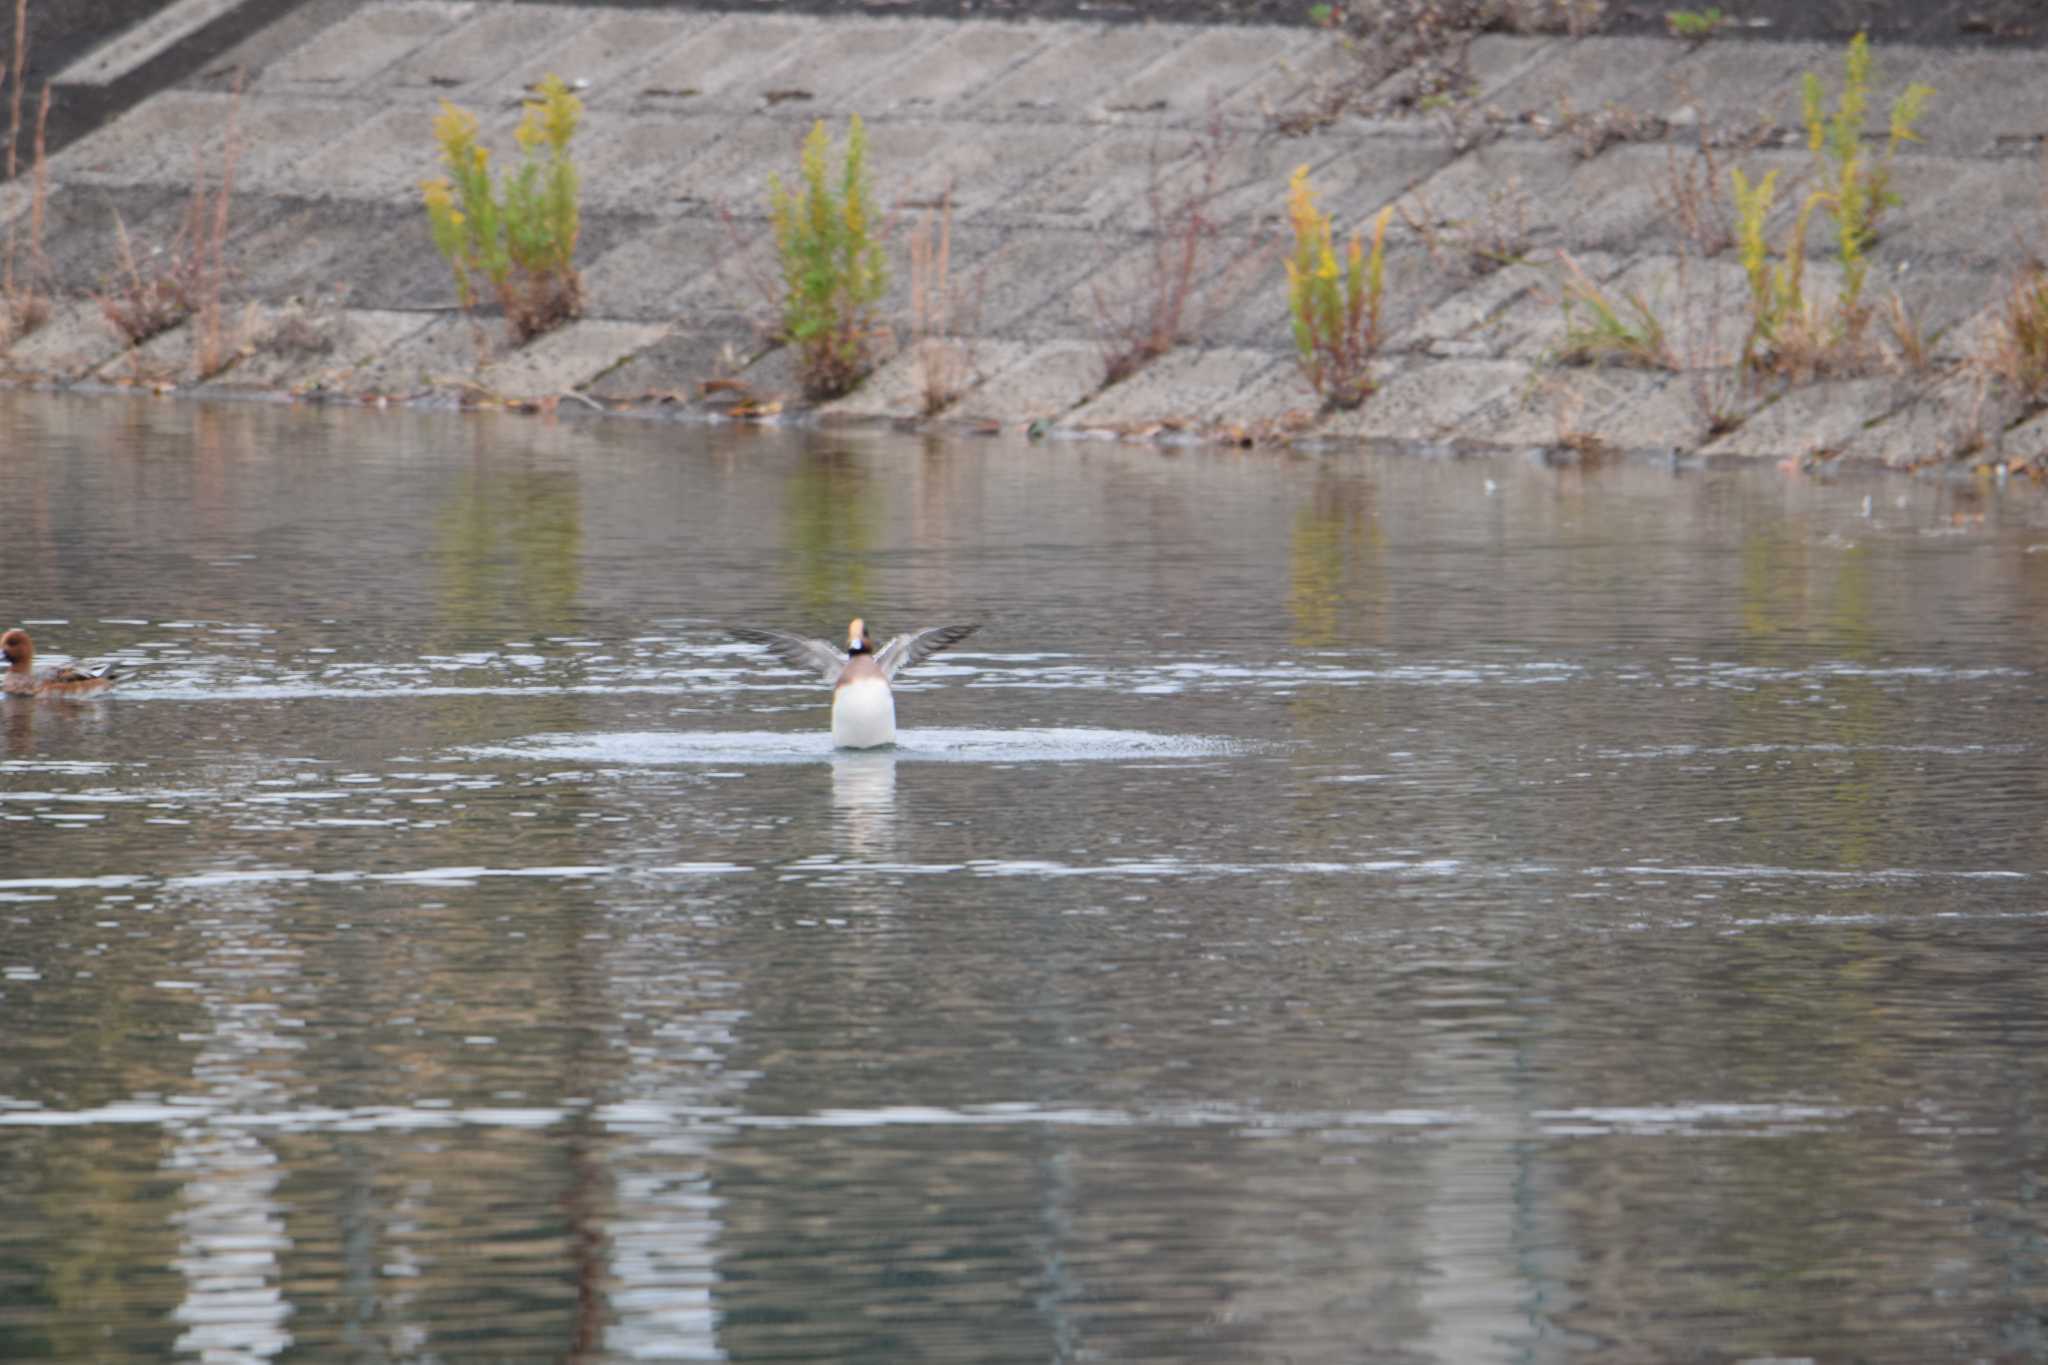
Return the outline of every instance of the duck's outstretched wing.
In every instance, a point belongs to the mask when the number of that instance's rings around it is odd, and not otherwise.
[[[73,666],[61,666],[50,669],[35,681],[36,695],[67,696],[85,695],[101,691],[113,685],[121,676],[108,665],[83,670]]]
[[[962,640],[978,629],[980,622],[962,625],[943,625],[893,637],[877,652],[876,661],[885,678],[891,679],[902,670]]]
[[[728,627],[727,633],[737,639],[765,647],[783,661],[800,670],[820,673],[827,684],[835,684],[847,661],[846,654],[826,641],[783,632],[746,627]]]

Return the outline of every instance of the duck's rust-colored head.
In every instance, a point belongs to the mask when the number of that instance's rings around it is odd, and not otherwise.
[[[28,632],[19,628],[13,628],[0,635],[0,656],[4,656],[10,669],[18,671],[28,669],[34,656],[34,647]]]
[[[864,654],[873,652],[873,644],[866,631],[864,619],[855,617],[849,624],[847,647],[849,656]]]

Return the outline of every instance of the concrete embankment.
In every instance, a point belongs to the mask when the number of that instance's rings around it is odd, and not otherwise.
[[[856,394],[818,409],[820,420],[920,416],[926,384],[911,336],[907,232],[950,193],[952,323],[970,380],[942,420],[1145,433],[1177,429],[1331,443],[1378,439],[1522,447],[1552,444],[1923,465],[1965,454],[2023,464],[2048,460],[2048,421],[1985,399],[1974,365],[2027,243],[2048,239],[2037,154],[2048,131],[2048,63],[2039,51],[1880,49],[1872,128],[1908,81],[1934,86],[1917,142],[1900,151],[1868,296],[1888,305],[1894,291],[1926,343],[1923,359],[1875,358],[1816,382],[1746,389],[1726,367],[1741,333],[1749,286],[1731,255],[1694,259],[1678,203],[1704,131],[1751,143],[1718,152],[1706,210],[1727,215],[1729,167],[1790,182],[1814,165],[1802,137],[1754,136],[1760,121],[1797,129],[1803,73],[1841,84],[1839,46],[1488,34],[1469,47],[1467,95],[1428,114],[1318,116],[1357,58],[1317,29],[827,17],[404,0],[324,0],[288,11],[203,70],[157,93],[50,158],[44,236],[57,308],[4,356],[15,380],[404,398],[450,397],[715,413],[742,395],[758,411],[794,394],[789,356],[764,341],[773,268],[767,177],[790,175],[813,120],[866,119],[874,189],[897,208],[892,301],[900,348]],[[417,184],[438,170],[430,124],[443,98],[479,113],[486,141],[508,156],[520,97],[550,71],[575,83],[588,112],[576,142],[584,189],[584,317],[515,350],[496,319],[465,317],[429,235]],[[1283,277],[1286,182],[1304,164],[1342,230],[1394,203],[1379,391],[1362,409],[1321,413],[1294,360]],[[228,304],[211,336],[191,321],[131,349],[90,295],[118,287],[117,222],[140,251],[178,235],[196,178],[217,173],[232,145],[235,173],[227,240]],[[1128,319],[1148,295],[1161,218],[1213,170],[1212,239],[1185,315],[1191,339],[1118,384],[1102,383],[1104,317]],[[1639,298],[1663,321],[1678,369],[1562,365],[1561,250],[1613,299]],[[148,44],[131,60],[115,40],[60,78],[66,91],[120,81]],[[34,199],[26,176],[0,191],[0,208],[22,241]],[[1809,289],[1823,296],[1837,278],[1817,223]],[[1772,239],[1789,232],[1798,195],[1780,192]]]

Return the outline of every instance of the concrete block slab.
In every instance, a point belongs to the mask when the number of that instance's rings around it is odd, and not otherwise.
[[[585,205],[610,210],[648,209],[669,212],[713,212],[719,204],[744,205],[750,210],[765,211],[765,197],[742,197],[742,187],[719,183],[714,172],[698,173],[695,167],[713,151],[730,152],[729,139],[741,134],[734,121],[712,115],[642,116],[607,112],[592,119],[591,141],[578,160]],[[776,165],[795,166],[795,145],[779,122],[746,130],[745,144],[764,153],[776,152]]]
[[[255,84],[256,91],[295,86],[316,86],[338,89],[365,82],[471,17],[479,7],[470,0],[453,0],[449,3],[375,3],[356,11],[265,69]]]
[[[1103,390],[1063,418],[1063,425],[1082,427],[1120,426],[1161,421],[1195,424],[1205,423],[1228,411],[1235,396],[1277,364],[1273,353],[1235,348],[1178,348],[1165,354],[1131,376]]]
[[[757,108],[774,107],[803,112],[813,117],[838,118],[856,112],[870,114],[853,96],[868,86],[886,86],[900,73],[915,71],[924,63],[924,52],[957,26],[943,20],[846,18],[824,18],[809,27],[814,31],[782,52],[755,77],[726,86],[714,99]]]
[[[631,102],[639,88],[638,71],[660,60],[670,50],[717,21],[717,15],[701,13],[658,13],[570,8],[577,21],[568,34],[557,36],[547,48],[520,51],[506,69],[472,87],[478,101],[503,103],[521,98],[549,74],[556,74],[571,85],[589,109],[610,111]]]
[[[1542,36],[1483,35],[1466,47],[1465,67],[1471,81],[1463,93],[1480,102],[1492,102],[1501,91],[1555,56],[1553,50],[1564,45],[1558,40]],[[1417,71],[1405,68],[1385,77],[1368,92],[1368,102],[1376,106],[1410,105],[1415,102]],[[1376,66],[1384,64],[1384,58],[1367,55],[1367,61]]]
[[[1932,352],[1936,364],[1956,365],[1991,356],[1998,346],[2006,328],[2007,302],[2004,296],[2006,284],[2000,281],[1993,301],[1942,331],[1935,342]]]
[[[1248,86],[1283,69],[1291,61],[1305,61],[1312,50],[1325,50],[1338,45],[1330,34],[1305,29],[1252,26],[1200,30],[1152,63],[1127,77],[1101,97],[1106,112],[1194,119],[1221,112],[1243,95]]]
[[[1252,432],[1276,427],[1305,431],[1314,425],[1321,408],[1321,401],[1291,354],[1275,357],[1275,363],[1254,375],[1215,409],[1210,420],[1219,427]]]
[[[1459,424],[1457,439],[1514,448],[1566,446],[1580,439],[1594,437],[1599,413],[1640,398],[1660,382],[1661,377],[1638,371],[1545,368],[1532,369],[1526,383],[1465,417]]]
[[[180,189],[152,187],[132,189],[110,188],[64,188],[52,193],[46,207],[44,246],[50,273],[48,283],[55,292],[86,294],[120,290],[130,274],[120,255],[123,232],[136,273],[146,278],[164,271],[184,233],[192,210],[191,197]],[[263,199],[237,199],[231,210],[225,254],[231,276],[240,263],[240,242],[274,216],[275,207]]]
[[[107,86],[128,74],[237,6],[239,0],[176,0],[150,16],[107,39],[57,75],[57,85]]]
[[[1666,208],[1674,150],[1662,144],[1637,143],[1613,147],[1573,167],[1561,183],[1545,193],[1556,196],[1564,206],[1557,218],[1559,235],[1574,250],[1631,251],[1658,241],[1675,241],[1679,233]]]
[[[440,158],[432,139],[433,107],[407,99],[330,138],[324,148],[304,157],[286,176],[289,189],[304,194],[324,193],[350,199],[392,202],[419,201],[419,182],[442,173]],[[513,122],[509,121],[502,127],[483,127],[480,141],[494,152],[500,164],[516,160],[512,135]]]
[[[628,360],[591,380],[584,388],[591,396],[613,402],[666,402],[686,406],[699,402],[706,381],[733,378],[743,373],[761,350],[758,340],[747,330],[674,330],[634,353]]]
[[[128,347],[107,321],[97,301],[86,299],[59,303],[53,310],[52,315],[39,329],[18,340],[0,356],[0,371],[17,378],[44,378],[59,381],[75,380],[102,365]]]
[[[919,120],[887,126],[927,148],[926,154],[894,188],[895,202],[904,205],[935,205],[951,190],[956,223],[975,221],[1006,222],[1018,205],[1033,203],[1041,177],[1076,149],[1075,130],[1070,126],[1015,123],[978,123]]]
[[[1569,148],[1556,142],[1512,142],[1502,141],[1465,153],[1400,197],[1390,240],[1422,240],[1409,223],[1429,224],[1442,249],[1498,255],[1504,248],[1512,254],[1559,243],[1574,206],[1541,190],[1564,181],[1578,164]]]
[[[1163,138],[1159,130],[1114,128],[1084,141],[1076,140],[1067,155],[1056,160],[1002,211],[1001,221],[1018,226],[1079,228],[1140,221],[1142,201],[1153,174],[1168,166],[1184,149],[1180,138]]]
[[[1843,451],[1852,445],[1865,425],[1887,414],[1899,401],[1898,384],[1892,379],[1855,379],[1823,382],[1794,388],[1750,417],[1742,426],[1702,448],[1707,456],[1732,455],[1780,459]]]
[[[1179,49],[1204,31],[1198,28],[1164,25],[1131,25],[1103,27],[1070,26],[1053,44],[1021,63],[969,101],[970,117],[999,119],[1046,114],[1070,119],[1078,110],[1084,118],[1106,118],[1122,84],[1156,64],[1170,61]]]
[[[1996,443],[1996,453],[2004,459],[2038,465],[2048,462],[2048,412],[2039,413],[2004,432]]]
[[[1610,104],[1632,108],[1652,108],[1661,101],[1661,78],[1665,70],[1685,52],[1681,46],[1659,37],[1591,37],[1550,45],[1516,75],[1486,90],[1482,98],[1515,117],[1538,116],[1563,119],[1574,113],[1598,111]]]
[[[1755,399],[1733,370],[1710,370],[1668,375],[1637,371],[1603,372],[1603,379],[1621,389],[1640,385],[1641,391],[1604,409],[1593,410],[1583,419],[1586,432],[1612,449],[1642,452],[1692,452],[1701,444],[1717,414],[1732,419],[1743,419],[1753,410]]]
[[[174,89],[161,92],[52,157],[47,165],[52,183],[130,187],[141,185],[191,185],[202,166],[210,178],[218,175],[227,121],[236,104],[232,96]]]
[[[1880,218],[1881,239],[1874,258],[1881,269],[1910,261],[1916,268],[1938,262],[1981,269],[1994,264],[2002,268],[2020,255],[2022,241],[2039,248],[2043,185],[2037,160],[2009,157],[1985,160],[1902,152],[1893,167],[1892,186],[1903,202]],[[1815,246],[1829,250],[1833,244],[1823,239]]]
[[[1103,263],[1105,244],[1093,233],[1071,231],[1003,231],[972,227],[955,230],[953,241],[955,271],[970,302],[970,313],[982,334],[1016,340],[1037,341],[1093,336],[1097,322],[1091,300],[1075,287]]]
[[[1569,45],[1560,39],[1544,35],[1482,34],[1472,42],[1466,51],[1466,65],[1476,87],[1474,98],[1483,102],[1498,102],[1500,92],[1557,55],[1554,50]]]
[[[977,22],[947,26],[947,31],[913,63],[891,71],[851,93],[857,108],[877,114],[896,113],[912,114],[940,111],[1001,79],[1010,71],[1052,44],[1063,41],[1068,25]]]
[[[737,327],[764,334],[779,322],[784,288],[771,226],[763,219],[745,219],[733,225],[739,240],[712,262],[685,274],[686,280],[672,298],[674,312],[686,325],[723,331]]]
[[[324,196],[342,190],[352,197],[390,197],[390,185],[378,186],[373,196],[347,183],[353,168],[342,164],[343,185],[323,181],[311,170],[312,164],[333,150],[338,142],[381,116],[392,114],[385,102],[323,95],[312,97],[273,96],[251,106],[260,119],[260,135],[244,138],[237,164],[237,180],[246,192]],[[395,125],[413,133],[407,157],[415,183],[439,172],[438,158],[431,144],[431,107],[421,104],[410,121]]]
[[[356,366],[349,377],[348,388],[358,394],[404,398],[421,396],[437,389],[457,390],[473,385],[477,371],[503,347],[501,329],[490,329],[477,320],[457,314],[442,314],[426,325],[399,338],[387,348]]]
[[[1367,227],[1372,213],[1449,161],[1449,149],[1410,138],[1330,134],[1280,139],[1227,130],[1218,144],[1194,128],[1161,139],[1169,159],[1157,174],[1158,202],[1171,213],[1206,190],[1211,194],[1204,216],[1228,230],[1287,236],[1287,189],[1297,167],[1307,164],[1319,202],[1342,234]],[[1154,174],[1148,173],[1135,203],[1144,226],[1151,226]]]
[[[1102,374],[1100,350],[1088,341],[1066,340],[1024,348],[1014,363],[997,367],[991,377],[968,392],[952,411],[958,417],[1010,424],[1062,417],[1099,387]]]
[[[1390,338],[1392,349],[1428,350],[1445,355],[1502,355],[1509,339],[1497,325],[1506,309],[1539,289],[1551,288],[1554,277],[1551,271],[1533,265],[1519,264],[1491,272],[1457,288],[1449,297],[1427,309]]]
[[[682,41],[633,73],[634,98],[670,109],[703,107],[736,88],[750,90],[747,99],[759,99],[759,78],[784,50],[814,34],[813,26],[792,16],[735,14],[686,35]]]
[[[1333,414],[1317,428],[1318,435],[1343,438],[1433,441],[1456,438],[1463,419],[1510,395],[1528,382],[1531,367],[1515,361],[1487,360],[1431,361],[1400,370],[1387,361],[1375,364],[1375,374],[1385,374],[1381,388],[1356,410]]]
[[[382,90],[426,87],[443,97],[460,102],[472,99],[474,90],[520,62],[525,53],[554,51],[566,38],[589,22],[586,16],[566,7],[518,5],[485,7],[411,51],[380,74],[377,85]]]
[[[1898,468],[1948,462],[1984,448],[1993,432],[1987,431],[1983,395],[1972,382],[1947,383],[1909,396],[1900,404],[1895,385],[1882,406],[1872,402],[1865,410],[1871,421],[1856,431],[1839,449],[1844,460],[1878,463]]]
[[[732,230],[719,220],[690,218],[657,225],[626,239],[591,262],[583,271],[586,312],[594,317],[651,321],[673,318],[681,311],[683,297],[739,245]]]
[[[579,389],[600,375],[631,359],[633,355],[658,341],[668,331],[665,325],[586,318],[563,326],[493,360],[476,377],[485,389],[508,399],[544,398]]]
[[[1026,349],[1022,344],[993,342],[969,337],[934,337],[919,341],[907,339],[903,349],[869,376],[853,394],[820,406],[820,417],[917,419],[940,414],[955,404],[966,392],[1020,358]]]
[[[634,198],[659,204],[666,194],[707,205],[726,205],[741,213],[765,214],[768,210],[771,177],[778,177],[786,187],[799,183],[802,145],[812,126],[812,121],[754,116],[728,119],[693,119],[664,128],[654,123],[639,124],[651,142],[622,160],[645,159],[643,169],[607,162],[603,171],[593,165],[592,180],[603,174],[610,180],[626,185]],[[885,205],[897,203],[917,180],[917,172],[932,153],[935,140],[930,129],[899,124],[876,124],[867,126],[869,183],[876,200]],[[845,124],[828,124],[833,143],[832,166],[840,166],[844,148]],[[673,145],[669,162],[652,160],[659,155],[652,142],[665,136]]]
[[[1249,76],[1238,90],[1221,101],[1222,112],[1229,115],[1257,115],[1270,121],[1285,121],[1292,115],[1310,114],[1330,107],[1336,93],[1358,79],[1361,63],[1356,54],[1330,35],[1316,35],[1318,40],[1280,54],[1266,68]]]
[[[1928,103],[1919,128],[1927,151],[1968,156],[2009,156],[2034,152],[2048,113],[2041,96],[2042,55],[2038,49],[1989,49],[1960,46],[1950,49],[1911,48],[1875,49],[1876,75],[1869,101],[1873,130],[1884,126],[1894,102],[1910,83],[1930,84],[1937,93]],[[1819,68],[1832,98],[1840,87],[1843,54],[1838,47],[1828,64]]]
[[[1817,43],[1714,42],[1695,45],[1672,62],[1658,69],[1652,82],[1636,96],[1646,111],[1666,118],[1690,109],[1697,126],[1710,132],[1749,129],[1765,122],[1796,129],[1801,123],[1800,88],[1807,71],[1839,74],[1844,47]]]
[[[345,309],[327,305],[265,305],[258,311],[258,324],[237,363],[213,379],[209,386],[227,390],[355,393],[355,370],[437,320],[432,313]]]

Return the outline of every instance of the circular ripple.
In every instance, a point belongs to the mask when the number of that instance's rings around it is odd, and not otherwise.
[[[1140,731],[1081,728],[1029,728],[1021,729],[903,729],[894,748],[865,751],[838,750],[825,732],[712,731],[542,735],[504,745],[470,747],[462,751],[474,757],[575,762],[609,765],[663,765],[753,763],[803,763],[886,756],[904,760],[971,762],[1056,762],[1207,758],[1242,752],[1249,747],[1242,742],[1214,736],[1167,735]]]

